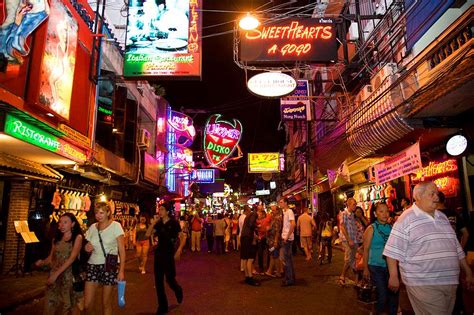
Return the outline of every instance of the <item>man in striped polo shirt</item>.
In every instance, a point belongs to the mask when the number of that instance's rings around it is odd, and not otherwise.
[[[415,186],[413,193],[416,203],[399,217],[393,228],[384,250],[390,275],[389,282],[389,289],[397,291],[399,287],[398,267],[399,265],[402,280],[406,286],[408,295],[415,313],[420,314],[440,315],[451,314],[454,306],[456,291],[459,280],[460,266],[465,271],[468,288],[473,284],[472,273],[465,259],[465,255],[447,218],[443,213],[437,210],[438,192],[436,185],[431,182],[422,182]]]

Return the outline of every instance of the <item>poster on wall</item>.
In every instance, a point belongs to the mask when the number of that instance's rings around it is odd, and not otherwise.
[[[131,0],[129,6],[126,36],[124,66],[124,76],[131,77],[157,76],[164,77],[180,77],[201,78],[201,51],[202,0],[189,0],[147,1]]]
[[[205,156],[207,161],[211,167],[218,168],[224,170],[226,169],[226,163],[230,160],[238,159],[242,157],[241,151],[238,145],[242,136],[242,126],[239,120],[235,119],[228,121],[219,118],[222,116],[219,114],[213,114],[208,120],[205,127],[204,142],[204,146]],[[238,152],[238,156],[231,158],[231,157],[237,148]]]
[[[74,74],[76,59],[76,54],[78,30],[78,25],[71,13],[60,0],[52,0],[49,20],[47,29],[45,50],[43,54],[40,77],[40,84],[39,103],[45,106],[51,111],[68,120],[69,118]]]

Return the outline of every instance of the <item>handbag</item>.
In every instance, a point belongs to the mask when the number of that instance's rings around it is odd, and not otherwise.
[[[72,264],[73,286],[73,290],[76,292],[84,292],[85,283],[87,276],[87,263],[91,253],[86,252],[84,248],[84,242],[81,247],[81,251],[76,259]]]
[[[108,272],[113,272],[111,273],[117,272],[118,266],[118,255],[114,254],[106,254],[101,235],[98,229],[97,229],[99,237],[100,244],[105,258],[105,271]]]

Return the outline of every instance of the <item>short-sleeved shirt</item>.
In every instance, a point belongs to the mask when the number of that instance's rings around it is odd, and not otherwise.
[[[311,216],[306,213],[304,213],[298,218],[297,225],[300,229],[300,236],[304,237],[308,237],[312,236],[312,232],[313,228],[312,222],[313,220]]]
[[[175,220],[170,218],[165,224],[160,220],[155,224],[154,229],[154,233],[158,238],[158,243],[156,249],[157,253],[165,254],[174,255],[175,250],[176,242],[181,231],[180,223]]]
[[[409,286],[440,285],[453,285],[458,284],[460,269],[460,265],[459,261],[465,257],[465,255],[447,218],[442,212],[435,210],[434,217],[420,209],[415,203],[411,208],[403,212],[393,227],[385,247],[383,255],[387,256],[399,261],[401,277],[404,283]]]
[[[224,219],[217,219],[219,220],[215,221],[215,236],[224,236],[226,227],[226,223]]]
[[[282,234],[282,238],[286,238],[290,241],[293,241],[294,239],[294,231],[290,234],[292,235],[288,235],[290,230],[291,222],[291,221],[295,221],[295,216],[292,210],[290,209],[286,209],[283,214],[283,223]]]
[[[283,221],[283,219],[281,211],[277,211],[277,212],[272,214],[272,218],[270,224],[270,229],[268,230],[267,243],[270,247],[279,245],[279,241],[281,237],[281,233]],[[275,235],[278,235],[278,240],[276,244],[275,243]]]
[[[202,220],[199,218],[194,217],[191,222],[191,225],[192,231],[199,232],[201,231],[202,227]]]
[[[341,215],[341,225],[345,225],[344,226],[349,237],[353,242],[357,242],[357,227],[356,225],[354,212],[350,212],[349,210],[345,210]],[[345,236],[344,233],[340,233],[340,237],[342,241],[347,241]]]
[[[113,221],[108,227],[100,231],[100,236],[101,236],[105,252],[105,254],[111,254],[118,255],[118,244],[117,239],[120,235],[124,235],[123,228],[119,222]],[[100,243],[99,234],[97,223],[90,226],[86,233],[85,238],[92,244],[94,249],[88,261],[89,264],[98,265],[105,264],[105,257]]]

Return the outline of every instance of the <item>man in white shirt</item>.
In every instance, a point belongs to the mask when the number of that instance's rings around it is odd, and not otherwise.
[[[246,208],[244,208],[244,213],[241,214],[238,219],[239,232],[238,237],[238,247],[240,250],[241,246],[241,242],[240,242],[243,225],[245,220],[246,216],[247,213],[245,212]],[[240,269],[243,273],[245,269],[244,263],[245,264],[244,260],[242,259],[241,258],[241,262]]]
[[[279,205],[283,210],[283,217],[282,240],[282,257],[284,267],[285,277],[282,283],[282,286],[290,286],[295,284],[295,277],[293,265],[292,252],[292,245],[294,240],[295,218],[293,211],[288,207],[288,201],[284,198],[279,199]]]

